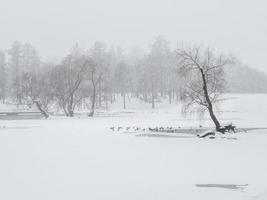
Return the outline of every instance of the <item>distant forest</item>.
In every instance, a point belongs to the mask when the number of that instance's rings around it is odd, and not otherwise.
[[[60,62],[53,62],[43,60],[36,49],[29,43],[24,44],[18,41],[14,42],[9,49],[0,52],[0,98],[3,102],[8,101],[16,104],[31,105],[35,103],[40,108],[47,110],[51,104],[55,105],[64,111],[67,116],[72,116],[75,109],[81,105],[87,104],[91,106],[90,110],[94,111],[96,107],[99,108],[112,103],[116,100],[116,96],[120,95],[126,98],[133,97],[138,98],[146,102],[152,103],[152,109],[157,98],[164,97],[168,98],[170,103],[179,100],[181,97],[183,74],[178,72],[177,50],[170,47],[170,43],[162,37],[158,37],[149,47],[149,52],[144,52],[141,47],[132,48],[129,52],[125,52],[120,48],[109,47],[101,42],[95,42],[92,46],[85,50],[81,49],[77,43],[71,47],[69,53],[62,58]],[[255,69],[242,65],[240,61],[235,62],[235,63],[225,67],[224,72],[226,90],[223,92],[238,93],[267,93],[267,75]]]
[[[263,72],[253,68],[243,65],[237,65],[239,64],[226,68],[227,79],[228,87],[228,91],[232,93],[267,93],[267,75]]]

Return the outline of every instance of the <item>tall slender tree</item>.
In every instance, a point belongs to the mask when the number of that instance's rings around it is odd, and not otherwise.
[[[11,78],[12,85],[11,87],[13,91],[14,96],[19,103],[21,103],[22,99],[21,83],[21,79],[20,77],[22,73],[22,45],[20,42],[16,41],[12,44],[12,47],[8,50],[9,58],[9,64],[8,62],[11,72],[12,73],[10,73],[12,77]]]
[[[116,91],[122,95],[123,99],[123,108],[126,109],[126,96],[129,91],[131,80],[130,76],[130,72],[129,68],[126,63],[122,62],[118,64],[116,70],[115,68],[114,77],[115,81],[116,85],[115,84],[116,90]]]
[[[6,83],[7,81],[6,74],[7,76],[6,71],[6,62],[5,53],[2,51],[0,51],[0,98],[2,99],[3,103],[5,102],[6,94]]]

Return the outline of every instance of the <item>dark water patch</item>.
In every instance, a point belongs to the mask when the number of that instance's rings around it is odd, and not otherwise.
[[[125,127],[118,127],[121,128],[119,131],[117,127],[110,127],[115,129],[112,132],[123,134],[138,134],[135,136],[148,137],[154,137],[181,138],[192,138],[197,135],[198,135],[213,129],[211,128],[202,127],[200,128],[195,127],[181,128],[182,127],[177,128],[173,127],[170,129],[166,129],[156,128],[156,130],[150,128],[150,131],[146,128],[138,127],[138,130],[131,130],[134,128],[130,127],[130,130],[125,129]],[[245,133],[256,130],[267,130],[267,128],[239,128],[235,129],[236,134],[237,133]],[[223,139],[232,140],[237,140],[236,136],[235,138],[235,133],[231,132],[232,133],[221,134],[215,136],[219,136]]]
[[[233,137],[221,137],[222,139],[233,140],[237,140],[237,138]]]
[[[198,118],[192,118],[184,119],[180,118],[182,119],[171,119],[168,121],[199,121],[200,119]],[[239,121],[243,119],[241,118],[222,118],[219,120],[224,121]],[[210,118],[201,118],[201,122],[202,121],[210,121]]]
[[[189,134],[197,135],[195,134],[198,134],[203,133],[207,131],[212,130],[212,128],[195,128],[191,127],[193,128],[182,128],[176,129],[172,132],[174,133]],[[236,133],[241,133],[257,130],[267,130],[267,128],[237,128],[235,129]],[[157,131],[160,133],[170,133],[167,131]],[[233,132],[232,134],[234,134]],[[228,133],[227,134],[228,136]]]
[[[39,127],[40,126],[30,126],[16,127],[11,127],[1,126],[0,129],[4,130],[8,130],[12,129],[10,130],[15,129],[27,129]]]
[[[231,190],[243,190],[249,185],[247,184],[242,185],[230,184],[197,184],[194,186],[204,188],[219,188]]]
[[[267,130],[266,126],[265,128],[261,128],[257,127],[255,128],[236,128],[236,132],[247,132],[257,130]]]

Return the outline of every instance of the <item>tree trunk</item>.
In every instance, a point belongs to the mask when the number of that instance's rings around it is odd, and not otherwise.
[[[39,102],[38,101],[34,101],[34,102],[36,105],[38,109],[42,114],[42,116],[43,114],[46,119],[50,116],[44,111],[46,110],[43,110]]]
[[[178,102],[180,99],[180,94],[179,96],[180,93],[177,89],[176,91],[176,101]]]
[[[73,117],[74,116],[73,103],[73,97],[74,99],[73,94],[71,94],[70,97],[70,99],[68,103],[68,109],[67,107],[68,111],[69,117]]]
[[[172,102],[172,91],[170,89],[169,94],[169,104],[173,103]]]
[[[88,116],[91,117],[94,115],[95,108],[96,96],[96,87],[97,86],[93,85],[93,94],[92,99],[91,110]]]
[[[102,93],[101,88],[102,90],[101,86],[101,82],[100,80],[99,85],[98,91],[99,97],[98,101],[99,99],[99,107],[103,106],[102,105],[102,95],[101,91]]]
[[[147,103],[148,102],[147,93],[145,91],[144,97],[144,101]]]
[[[124,110],[125,108],[126,110],[126,94],[124,92],[123,97]]]
[[[219,131],[220,127],[220,124],[214,113],[213,108],[213,106],[208,94],[208,91],[206,79],[204,72],[202,68],[200,68],[201,76],[202,76],[203,86],[204,94],[206,101],[208,105],[207,107],[209,112],[210,116],[214,123],[216,128],[216,131]]]
[[[164,92],[162,88],[160,92],[161,97],[164,97]]]
[[[110,104],[113,104],[113,95],[111,91],[109,98],[110,98]]]
[[[152,105],[152,109],[156,108],[155,107],[155,99],[154,92],[152,92],[152,100],[151,98]]]
[[[105,102],[106,110],[108,110],[108,94],[105,93]]]
[[[64,112],[67,117],[69,116],[67,109],[67,105],[65,101],[64,101],[61,106]]]

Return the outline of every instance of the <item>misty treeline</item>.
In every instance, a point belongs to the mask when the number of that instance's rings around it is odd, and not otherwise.
[[[58,63],[43,61],[35,48],[30,44],[25,44],[15,41],[7,51],[0,51],[0,97],[5,104],[6,101],[21,105],[26,105],[31,108],[34,104],[47,117],[51,107],[55,106],[64,112],[65,116],[73,116],[76,108],[81,107],[85,107],[88,111],[88,116],[93,116],[96,108],[108,108],[108,106],[116,101],[119,96],[123,99],[122,107],[127,109],[127,99],[133,98],[137,98],[147,103],[151,104],[151,108],[155,108],[157,102],[163,98],[167,98],[170,104],[175,101],[185,100],[186,96],[185,83],[191,83],[191,90],[197,89],[200,82],[187,81],[188,73],[185,75],[185,70],[179,70],[179,62],[183,57],[189,59],[183,54],[188,52],[177,49],[171,49],[169,42],[161,37],[158,37],[149,47],[149,51],[145,53],[139,48],[134,48],[126,54],[119,48],[107,47],[104,43],[96,42],[91,47],[86,50],[81,50],[77,44],[73,46],[68,54]],[[221,73],[219,79],[213,80],[212,91],[216,95],[212,97],[211,101],[215,100],[217,93],[221,93],[228,90],[218,90],[217,80],[227,80],[231,77],[235,76],[236,71],[229,69],[226,76],[222,71],[215,71],[211,68],[212,73],[216,74]],[[182,60],[187,62],[182,64],[186,69],[188,60]],[[197,101],[198,99],[191,99],[191,101]],[[193,79],[199,81],[199,77]],[[217,62],[221,58],[216,58]],[[205,94],[201,92],[202,97]],[[201,97],[193,96],[197,98]]]

